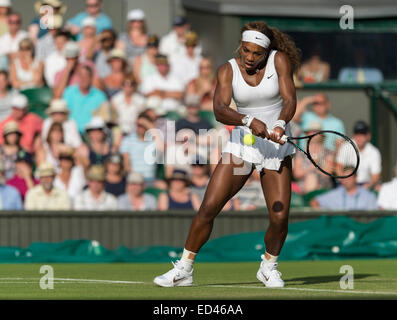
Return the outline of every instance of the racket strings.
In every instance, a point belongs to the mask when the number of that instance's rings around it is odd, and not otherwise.
[[[326,173],[335,177],[346,177],[352,175],[356,169],[358,162],[358,157],[355,148],[349,140],[340,135],[329,132],[320,132],[313,136],[308,142],[307,151],[315,165]]]

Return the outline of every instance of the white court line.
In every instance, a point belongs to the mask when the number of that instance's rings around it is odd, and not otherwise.
[[[59,281],[56,283],[66,283],[71,282],[82,283],[86,282],[99,283],[106,283],[125,284],[144,284],[144,282],[136,281],[132,281],[112,280],[88,279],[84,279],[64,278],[53,278],[54,281]],[[40,278],[0,278],[0,283],[7,283],[6,281],[11,280],[15,280],[15,283],[24,283],[22,282],[17,280],[33,280],[40,281]],[[34,283],[34,281],[28,281],[30,282],[25,282],[28,283]]]
[[[228,285],[209,285],[206,287],[217,287],[228,288],[226,287],[235,288],[248,288],[263,289],[284,290],[306,291],[317,292],[343,293],[364,294],[370,294],[391,295],[397,295],[397,292],[372,291],[344,290],[321,289],[311,288],[296,288],[292,287],[276,288],[267,288],[263,286],[250,286]]]
[[[296,288],[292,287],[276,288],[267,288],[263,286],[255,286],[233,285],[204,285],[204,287],[232,288],[259,289],[287,290],[296,291],[319,292],[337,293],[354,294],[362,294],[385,295],[397,295],[397,292],[372,291],[346,290],[319,289],[317,288]],[[150,282],[133,281],[115,280],[88,279],[62,278],[53,278],[58,283],[99,283],[122,284],[153,284]],[[37,283],[37,281],[40,281],[40,278],[0,278],[0,284],[5,283],[20,283],[24,284],[31,283]],[[36,280],[34,281],[17,281],[19,280]]]

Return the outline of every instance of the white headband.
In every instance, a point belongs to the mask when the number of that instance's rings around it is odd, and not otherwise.
[[[242,41],[247,42],[251,42],[256,44],[264,48],[266,48],[270,45],[271,41],[270,40],[267,36],[260,32],[252,30],[247,30],[242,33]]]

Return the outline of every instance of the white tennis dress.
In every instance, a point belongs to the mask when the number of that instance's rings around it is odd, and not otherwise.
[[[249,114],[264,122],[269,129],[273,128],[274,122],[278,119],[283,106],[283,101],[279,91],[278,78],[274,63],[274,56],[278,50],[272,50],[269,55],[262,81],[256,86],[251,86],[244,80],[235,58],[228,61],[231,65],[233,70],[232,91],[232,97],[236,104],[238,113]],[[243,139],[245,135],[251,133],[250,129],[243,126],[236,126],[231,133],[230,138],[222,152],[223,153],[230,153],[254,165],[256,170],[260,172],[263,168],[273,170],[278,170],[284,158],[295,153],[295,149],[291,144],[287,143],[283,145],[256,136],[254,145],[250,146],[244,144]],[[286,135],[291,135],[290,127],[288,123],[286,126]]]

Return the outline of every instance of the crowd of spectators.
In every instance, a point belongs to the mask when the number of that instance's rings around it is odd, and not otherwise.
[[[212,103],[216,82],[214,66],[210,57],[204,54],[199,35],[193,31],[185,17],[175,17],[171,30],[163,38],[149,32],[144,11],[135,8],[126,14],[127,31],[118,35],[114,29],[112,21],[102,10],[102,0],[85,0],[86,10],[66,21],[64,15],[66,6],[59,0],[41,0],[34,5],[37,15],[26,31],[22,29],[22,15],[13,11],[10,0],[0,0],[0,208],[4,210],[143,210],[198,209],[203,199],[208,181],[220,156],[219,140],[214,141],[213,136],[227,138],[231,128],[213,121]],[[355,125],[353,138],[359,149],[362,163],[356,175],[339,184],[321,174],[299,154],[294,158],[293,194],[304,195],[317,190],[332,190],[310,200],[310,205],[317,208],[340,204],[333,209],[397,208],[388,195],[396,191],[396,182],[380,185],[381,159],[379,151],[370,142],[370,130],[366,123],[360,121]],[[330,102],[324,93],[299,100],[296,114],[292,122],[294,134],[307,134],[324,129],[345,132],[344,123],[332,115]],[[262,193],[259,174],[255,170],[242,190],[224,206],[224,210],[252,210],[266,206]],[[327,80],[330,68],[316,56],[304,66],[298,76],[303,79]],[[52,99],[45,111],[44,117],[32,111],[27,92],[50,87]],[[43,6],[52,6],[55,15],[43,23]],[[329,149],[330,156],[337,157],[325,141],[317,141],[318,148]],[[369,190],[379,191],[379,204],[376,197]]]

